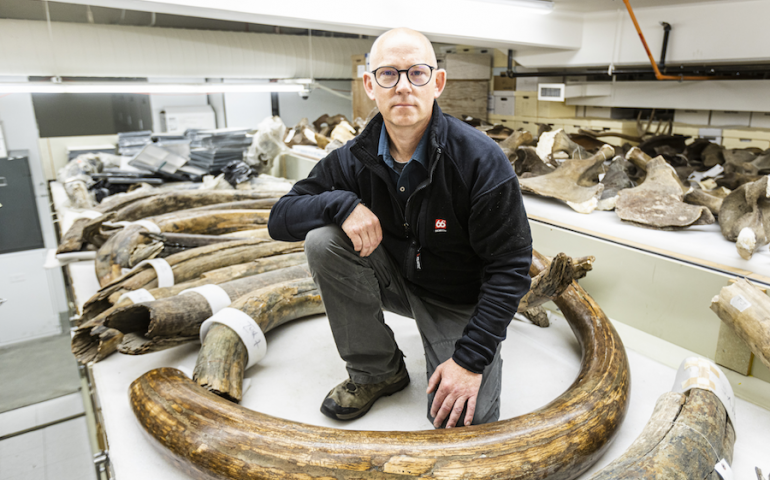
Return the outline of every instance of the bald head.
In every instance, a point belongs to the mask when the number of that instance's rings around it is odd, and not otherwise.
[[[420,57],[424,58],[423,62],[431,66],[436,67],[437,62],[434,50],[430,41],[421,33],[405,27],[401,27],[387,31],[377,38],[372,46],[370,54],[369,62],[371,70],[387,65],[381,64],[389,54],[393,54],[397,55],[402,54],[417,53]]]

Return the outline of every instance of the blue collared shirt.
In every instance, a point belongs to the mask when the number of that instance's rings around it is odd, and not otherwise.
[[[389,137],[385,125],[383,124],[380,135],[378,150],[378,154],[389,168],[389,172],[393,181],[396,186],[396,192],[400,200],[405,204],[407,199],[422,182],[428,178],[428,138],[429,128],[426,130],[410,160],[404,166],[400,174],[396,169],[396,162],[391,155],[389,149]]]

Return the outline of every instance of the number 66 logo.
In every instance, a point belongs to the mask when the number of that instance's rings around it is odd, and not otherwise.
[[[442,219],[436,219],[435,222],[435,231],[436,233],[441,232],[446,232],[447,224],[446,220]]]

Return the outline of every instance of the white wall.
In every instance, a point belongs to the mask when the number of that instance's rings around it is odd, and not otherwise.
[[[153,94],[149,96],[152,113],[153,125],[152,130],[156,133],[161,133],[160,113],[164,108],[172,106],[203,106],[208,105],[208,99],[206,94],[186,95],[159,95]],[[155,83],[194,83],[198,84],[206,82],[204,78],[148,78],[148,82]]]
[[[60,333],[59,312],[67,312],[67,303],[61,269],[44,270],[45,249],[0,255],[0,297],[10,300],[4,306],[0,306],[0,345],[37,337]],[[49,207],[50,200],[41,162],[39,148],[39,135],[34,113],[31,94],[13,94],[0,97],[0,121],[3,125],[7,145],[10,150],[28,150],[29,162],[44,241],[46,248],[54,248],[57,244]],[[0,81],[25,82],[26,78],[2,77]]]
[[[770,2],[763,0],[732,0],[728,1],[646,8],[636,8],[634,12],[655,59],[659,60],[664,32],[659,22],[669,22],[672,26],[668,47],[666,63],[670,65],[680,63],[707,62],[749,63],[770,60],[770,31],[765,24],[770,15]],[[635,64],[649,66],[649,61],[638,35],[622,2],[616,1],[617,11],[586,14],[583,20],[582,36],[578,50],[570,51],[543,50],[530,52],[520,51],[515,54],[516,62],[527,67],[572,67],[609,65],[614,62],[616,66]]]
[[[288,127],[295,125],[301,118],[306,117],[312,122],[323,114],[335,115],[343,114],[352,122],[352,101],[342,98],[320,89],[315,89],[307,99],[303,99],[296,93],[279,93],[279,109],[281,118]],[[350,95],[351,87],[351,81],[325,81],[320,83],[329,88],[338,90],[343,94]]]

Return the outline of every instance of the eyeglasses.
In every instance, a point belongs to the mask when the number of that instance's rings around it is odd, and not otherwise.
[[[394,67],[387,66],[377,68],[371,72],[379,86],[383,88],[392,88],[396,86],[400,80],[401,73],[406,71],[408,81],[415,86],[424,86],[432,79],[432,71],[436,68],[425,64],[416,64],[404,70],[399,70]]]

